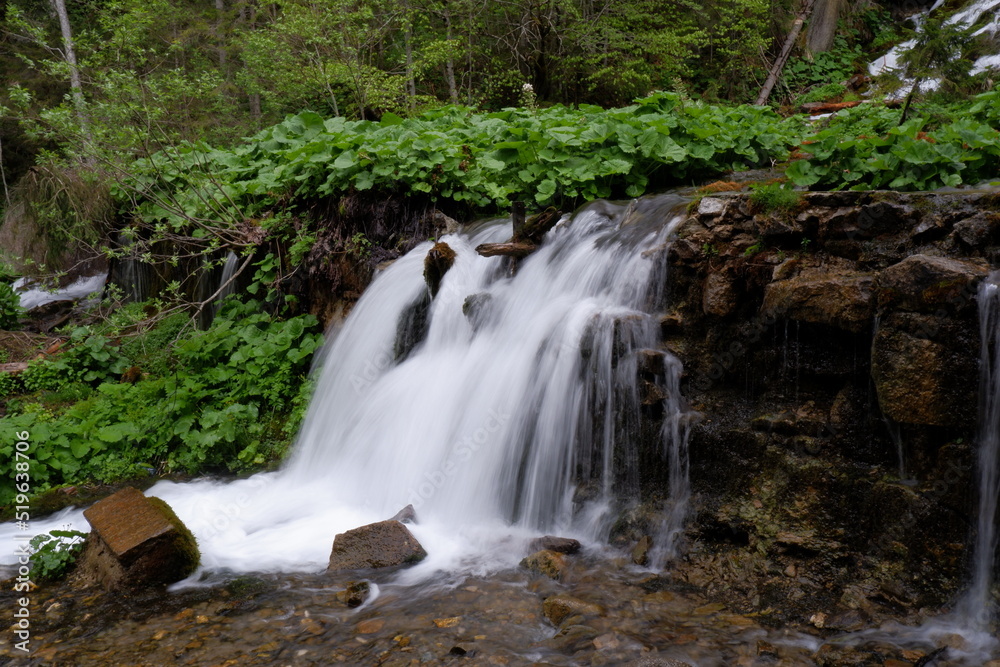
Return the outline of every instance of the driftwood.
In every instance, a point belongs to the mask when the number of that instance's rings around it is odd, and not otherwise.
[[[520,242],[508,242],[506,243],[492,243],[482,244],[477,247],[476,252],[484,257],[503,256],[508,256],[518,258],[522,258],[527,256],[533,252],[536,248],[535,244]]]
[[[861,101],[852,101],[850,102],[838,102],[834,103],[826,102],[822,102],[806,103],[801,105],[802,111],[811,114],[818,114],[835,112],[843,109],[856,107],[862,103]]]

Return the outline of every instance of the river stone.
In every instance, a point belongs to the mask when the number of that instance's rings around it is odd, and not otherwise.
[[[874,282],[873,276],[865,273],[847,272],[824,273],[809,272],[784,280],[776,281],[766,285],[762,312],[779,314],[792,320],[826,325],[857,333],[866,328],[872,316],[873,308],[872,290]]]
[[[892,309],[917,312],[935,313],[942,310],[953,312],[961,310],[974,302],[975,285],[988,274],[988,267],[977,262],[924,255],[913,255],[886,269],[879,277],[877,289],[879,309]]]
[[[561,579],[566,567],[564,555],[555,551],[547,550],[541,550],[524,558],[520,563],[521,567],[553,579]]]
[[[424,277],[432,295],[436,295],[439,289],[444,276],[454,263],[456,257],[456,253],[447,243],[441,242],[437,242],[430,250],[425,258],[424,265]]]
[[[576,539],[559,537],[546,535],[542,537],[532,540],[528,547],[533,551],[547,550],[565,554],[572,554],[576,553],[580,550],[581,546],[580,542]]]
[[[79,565],[83,580],[97,582],[109,590],[132,589],[167,584],[185,578],[195,570],[200,560],[200,554],[194,537],[165,502],[158,498],[145,496],[136,489],[128,487],[94,504],[83,513],[92,529]]]
[[[558,626],[566,619],[573,616],[596,617],[605,615],[604,607],[564,594],[559,594],[547,598],[543,603],[543,612],[545,616],[553,625]]]
[[[329,563],[328,571],[391,567],[419,562],[427,556],[426,552],[409,530],[400,521],[388,520],[371,524],[350,530],[335,536]]]

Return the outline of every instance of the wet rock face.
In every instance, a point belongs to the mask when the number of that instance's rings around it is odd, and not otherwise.
[[[830,272],[815,271],[770,283],[765,289],[762,309],[767,312],[780,313],[792,320],[825,325],[857,333],[869,326],[873,311],[872,289],[874,280],[870,274],[850,272]]]
[[[977,284],[990,272],[986,263],[917,254],[910,257],[886,269],[879,277],[878,300],[880,309],[949,314],[966,309],[973,305]]]
[[[408,529],[400,521],[389,520],[364,526],[336,535],[333,545],[328,568],[329,571],[391,567],[416,563],[424,559],[428,554]]]
[[[175,582],[191,574],[197,566],[200,557],[195,539],[165,502],[157,498],[147,497],[134,488],[126,488],[94,505],[83,513],[93,528],[80,562],[80,572],[84,580],[99,583],[109,590],[147,587]]]
[[[701,200],[668,253],[667,311],[660,319],[661,346],[673,350],[685,367],[680,391],[705,417],[690,433],[691,502],[685,559],[674,564],[680,577],[743,612],[773,610],[774,617],[795,624],[821,611],[830,623],[846,627],[865,619],[947,604],[957,594],[965,572],[968,515],[974,483],[979,337],[976,303],[977,286],[1000,257],[1000,198],[994,194],[937,195],[870,192],[805,193],[792,213],[756,211],[745,195],[719,194]],[[642,560],[643,535],[655,534],[657,506],[670,473],[666,465],[651,456],[643,459],[641,486],[644,502],[633,513],[640,518],[619,541]],[[653,438],[639,452],[660,446]]]

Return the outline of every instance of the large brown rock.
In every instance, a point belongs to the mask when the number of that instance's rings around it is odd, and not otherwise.
[[[200,557],[195,538],[166,503],[158,498],[145,496],[135,488],[126,488],[98,502],[83,513],[93,529],[80,562],[80,571],[84,580],[102,584],[106,589],[138,588],[172,583],[190,575],[197,567]]]
[[[737,293],[732,280],[723,273],[713,272],[708,275],[704,281],[702,293],[702,308],[705,313],[721,317],[729,315],[735,308],[737,304]]]
[[[873,312],[873,300],[872,295],[874,280],[872,275],[865,273],[836,271],[832,273],[820,272],[807,272],[788,279],[776,281],[766,285],[762,312],[774,313],[792,320],[826,325],[857,333],[869,325]]]
[[[971,261],[917,254],[909,257],[883,271],[878,280],[877,292],[879,309],[890,309],[930,313],[943,312],[959,312],[974,303],[976,284],[989,273],[987,265]]]
[[[975,397],[976,355],[968,349],[967,341],[962,341],[961,324],[947,318],[911,313],[892,313],[884,319],[873,340],[871,372],[882,413],[898,422],[936,426],[956,426],[974,423],[976,401]]]
[[[397,520],[388,520],[371,524],[350,530],[335,536],[328,568],[330,571],[370,568],[380,568],[411,564],[421,561],[427,556],[426,552],[409,530]]]

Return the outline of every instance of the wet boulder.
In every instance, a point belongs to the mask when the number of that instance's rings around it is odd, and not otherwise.
[[[520,563],[521,567],[541,575],[554,579],[561,579],[566,567],[565,556],[561,553],[550,550],[541,550],[524,558]]]
[[[725,273],[713,272],[707,276],[703,285],[702,296],[703,311],[707,314],[724,317],[732,313],[737,304],[738,297],[734,283]]]
[[[874,280],[871,274],[848,271],[818,272],[804,272],[794,277],[773,282],[766,286],[762,311],[779,314],[792,320],[826,325],[856,333],[868,327],[873,311],[873,300],[872,295]]]
[[[576,553],[580,550],[581,546],[580,542],[576,539],[551,536],[548,535],[532,540],[529,547],[532,551],[548,550],[564,554],[572,554]]]
[[[159,498],[147,497],[135,488],[126,488],[98,502],[83,513],[92,529],[80,562],[80,571],[84,581],[99,583],[109,590],[132,589],[172,583],[188,576],[196,569],[200,559],[199,551],[194,537],[165,502]]]
[[[426,557],[427,553],[408,529],[400,521],[388,520],[371,524],[350,530],[335,536],[329,563],[328,571],[391,567],[417,563]]]
[[[428,253],[424,262],[424,277],[432,296],[436,295],[445,274],[453,265],[456,257],[456,253],[447,243],[441,242],[437,242]]]
[[[988,274],[988,266],[972,261],[917,254],[909,257],[883,271],[879,277],[877,291],[879,308],[883,310],[890,309],[917,312],[936,313],[941,311],[958,312],[973,304],[977,283]]]

